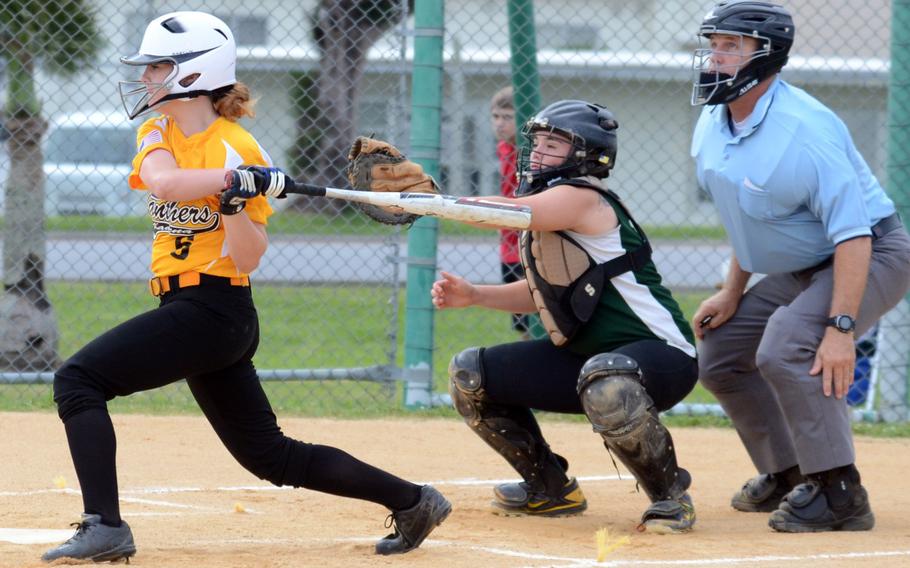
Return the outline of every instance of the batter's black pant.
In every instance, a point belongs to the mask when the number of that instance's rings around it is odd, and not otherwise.
[[[54,399],[64,425],[83,496],[85,513],[101,514],[104,523],[118,526],[120,519],[115,461],[116,441],[106,404],[110,399],[166,385],[185,378],[194,398],[225,446],[237,461],[256,476],[277,485],[288,485],[373,501],[394,510],[408,508],[419,500],[420,487],[362,462],[337,449],[293,440],[282,433],[251,361],[259,342],[258,317],[249,287],[230,286],[227,279],[207,278],[202,285],[173,291],[162,296],[159,308],[135,317],[96,338],[63,364],[54,377]]]

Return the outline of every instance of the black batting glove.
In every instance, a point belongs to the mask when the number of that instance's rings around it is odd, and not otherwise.
[[[242,197],[247,199],[260,195],[278,198],[285,197],[285,188],[289,183],[289,177],[280,169],[275,167],[255,166],[244,165],[235,170],[231,170],[225,180],[225,192],[233,191],[232,196]]]
[[[246,203],[246,199],[236,196],[230,196],[227,191],[221,192],[219,207],[219,211],[224,215],[234,215],[241,212],[245,207]]]
[[[258,166],[241,166],[237,169],[228,171],[225,176],[224,190],[221,195],[219,211],[226,215],[232,215],[242,211],[247,200],[259,195],[263,195],[281,198],[285,197],[284,189],[287,178],[286,174],[278,168]]]

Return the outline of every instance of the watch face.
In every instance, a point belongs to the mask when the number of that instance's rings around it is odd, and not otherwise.
[[[851,316],[845,315],[839,315],[834,318],[835,320],[835,326],[838,330],[846,333],[854,330],[855,326],[855,322]]]

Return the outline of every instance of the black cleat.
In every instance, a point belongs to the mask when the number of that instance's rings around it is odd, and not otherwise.
[[[651,504],[643,514],[641,523],[637,527],[638,531],[658,534],[676,534],[690,532],[696,520],[695,510],[691,498],[688,493],[684,493],[680,498],[657,501]]]
[[[544,516],[553,517],[578,515],[587,509],[586,499],[575,478],[570,478],[560,492],[556,495],[549,495],[541,491],[534,491],[527,482],[501,484],[494,488],[493,512],[498,515],[507,516]]]
[[[394,512],[389,515],[389,519],[394,527],[394,532],[377,542],[375,549],[377,554],[387,555],[405,553],[419,546],[433,529],[442,523],[450,514],[452,507],[449,501],[433,487],[426,485],[421,488],[421,494],[418,503],[409,509]]]
[[[734,509],[745,512],[770,512],[776,510],[784,496],[794,487],[786,483],[780,474],[762,474],[748,480],[743,486],[741,490],[733,496],[731,504]]]
[[[769,526],[777,532],[792,532],[859,531],[870,530],[874,527],[875,519],[868,502],[868,496],[865,488],[859,485],[852,489],[850,497],[842,507],[832,507],[824,489],[816,480],[795,487],[782,501],[779,508],[769,516]]]
[[[733,496],[731,504],[734,509],[745,512],[771,512],[778,508],[779,503],[790,489],[784,485],[773,474],[762,474],[749,480],[743,485],[742,489]]]
[[[113,562],[124,560],[129,564],[129,558],[137,553],[130,527],[124,520],[118,528],[102,524],[100,515],[92,514],[82,514],[82,522],[71,524],[77,528],[75,535],[64,543],[46,552],[42,557],[43,562],[53,562],[59,559],[90,560],[94,562]]]
[[[526,505],[531,495],[534,491],[529,483],[523,481],[521,482],[511,482],[499,484],[494,487],[494,500],[506,507],[522,507]]]

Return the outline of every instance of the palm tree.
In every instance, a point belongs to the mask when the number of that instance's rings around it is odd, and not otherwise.
[[[314,162],[307,169],[316,175],[316,182],[328,186],[345,187],[347,182],[344,176],[348,150],[356,134],[355,125],[358,109],[360,83],[369,50],[386,31],[401,21],[405,11],[400,0],[321,0],[313,17],[313,36],[320,53],[319,71],[314,80],[306,79],[306,86],[314,89],[316,93],[307,93],[307,97],[315,100],[318,113],[306,112],[297,121],[298,139],[295,157],[312,156]],[[313,114],[316,114],[318,140],[313,140]],[[413,10],[413,0],[408,0],[408,10]],[[315,152],[314,143],[319,146]],[[313,201],[305,200],[301,204]]]
[[[40,63],[47,72],[63,76],[72,75],[95,59],[102,43],[96,25],[94,12],[86,0],[4,0],[0,6],[0,55],[6,66],[7,94],[5,127],[10,135],[6,143],[11,164],[6,182],[3,260],[3,294],[0,298],[0,368],[21,371],[44,371],[53,369],[57,363],[57,326],[53,308],[46,294],[44,282],[46,243],[44,224],[44,186],[42,138],[47,129],[47,122],[41,115],[41,108],[35,85],[36,66]]]

